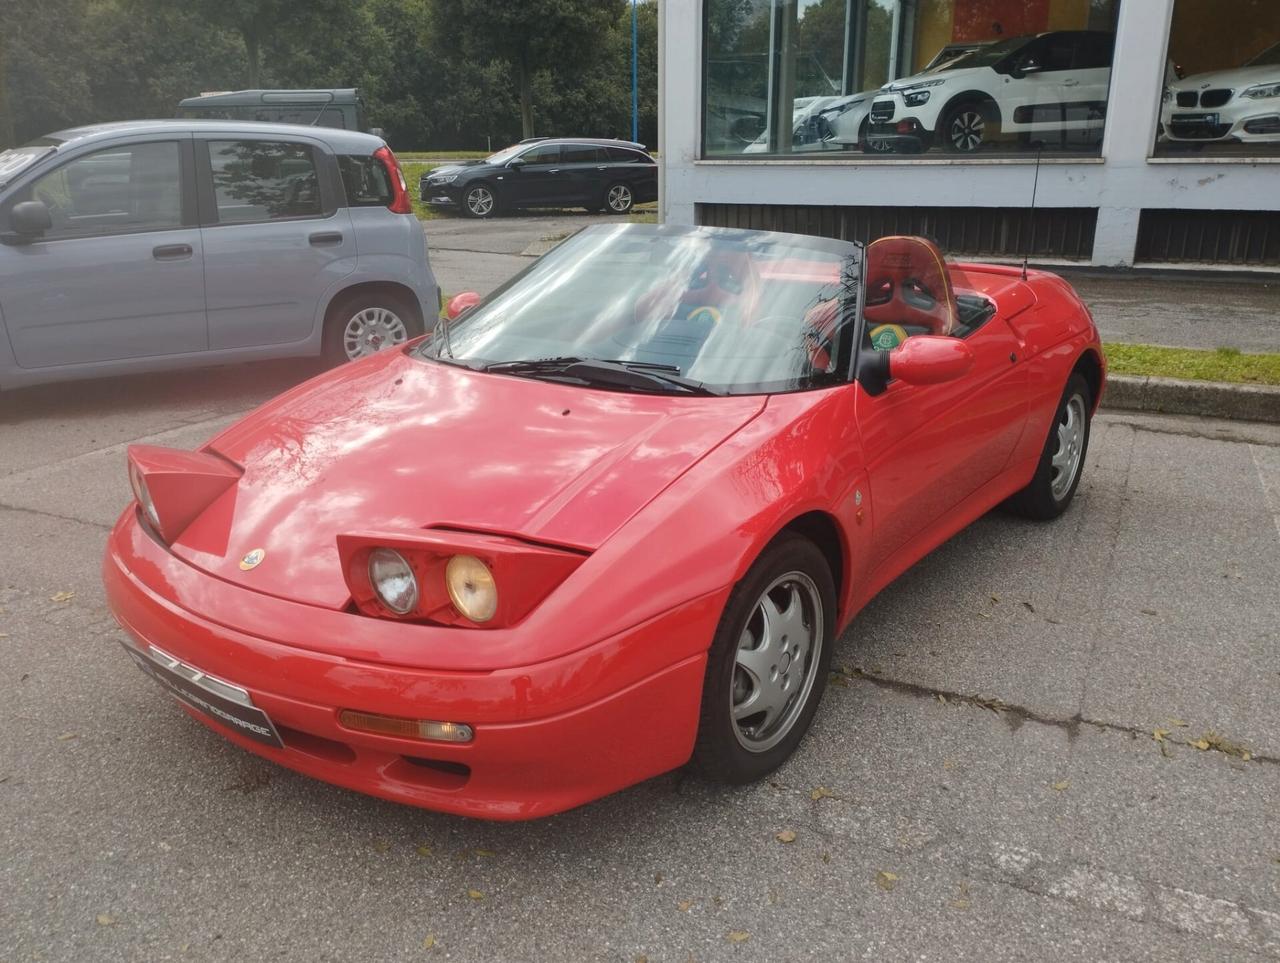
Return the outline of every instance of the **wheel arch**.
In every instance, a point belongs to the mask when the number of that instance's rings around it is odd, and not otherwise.
[[[944,105],[938,116],[937,126],[941,129],[950,113],[960,105],[967,102],[977,102],[990,105],[994,112],[996,123],[1003,124],[1003,117],[998,103],[991,93],[977,89],[970,89],[952,96]]]
[[[1101,357],[1093,347],[1085,349],[1077,360],[1071,373],[1080,373],[1090,388],[1092,411],[1096,412],[1099,406],[1101,393],[1103,385],[1103,363]]]
[[[835,516],[825,510],[815,509],[794,516],[779,527],[770,538],[758,545],[754,551],[745,553],[735,577],[735,582],[740,581],[759,557],[782,536],[789,534],[798,534],[811,542],[821,551],[829,566],[836,590],[837,606],[837,624],[841,621],[848,598],[847,574],[850,568],[848,556],[850,549],[844,530]]]
[[[358,282],[342,288],[335,292],[325,307],[324,315],[326,326],[332,320],[334,313],[346,303],[360,296],[377,295],[389,295],[402,300],[412,313],[413,318],[419,325],[423,325],[425,321],[416,293],[407,285],[394,281],[379,280]]]

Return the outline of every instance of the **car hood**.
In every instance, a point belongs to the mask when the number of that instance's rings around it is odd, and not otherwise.
[[[1250,86],[1271,82],[1280,82],[1280,67],[1272,65],[1260,65],[1198,74],[1186,77],[1169,86],[1174,91],[1192,91],[1199,92],[1206,89],[1233,88],[1237,93]]]
[[[269,403],[214,439],[207,448],[243,467],[243,478],[210,506],[172,544],[173,553],[216,577],[266,593],[329,608],[343,608],[349,598],[336,547],[337,534],[373,530],[404,532],[439,527],[499,533],[592,551],[696,462],[757,415],[764,406],[764,396],[710,397],[620,393],[472,371],[389,352],[322,376]],[[255,548],[265,551],[265,561],[247,573],[238,562]]]

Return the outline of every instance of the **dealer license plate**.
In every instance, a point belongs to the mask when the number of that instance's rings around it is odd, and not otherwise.
[[[265,712],[255,706],[249,693],[241,687],[209,675],[153,646],[149,646],[145,652],[127,643],[121,643],[141,669],[153,678],[174,697],[237,733],[269,746],[283,748],[283,743],[274,725]]]

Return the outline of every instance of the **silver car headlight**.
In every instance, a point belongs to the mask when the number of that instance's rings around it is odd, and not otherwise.
[[[1280,97],[1280,82],[1256,85],[1247,89],[1242,92],[1241,96],[1252,99],[1262,99]]]
[[[429,178],[429,183],[435,185],[449,184],[456,180],[458,174],[445,174],[441,175],[434,175]]]
[[[416,608],[418,600],[418,584],[411,566],[399,552],[385,548],[377,548],[369,555],[368,568],[369,580],[380,602],[392,612],[398,615],[406,615]]]

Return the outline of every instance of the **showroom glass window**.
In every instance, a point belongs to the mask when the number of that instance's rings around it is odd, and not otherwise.
[[[885,156],[938,154],[977,158],[1033,153],[1098,155],[1107,113],[1114,32],[1119,0],[704,0],[704,103],[703,156],[718,157],[854,152]]]
[[[208,147],[219,223],[243,223],[303,217],[318,217],[322,213],[317,169],[311,146],[302,144],[262,141],[210,141]]]
[[[1242,156],[1280,155],[1280,4],[1274,0],[1176,0],[1172,19],[1167,60],[1166,82],[1156,136],[1155,155],[1167,157]]]

